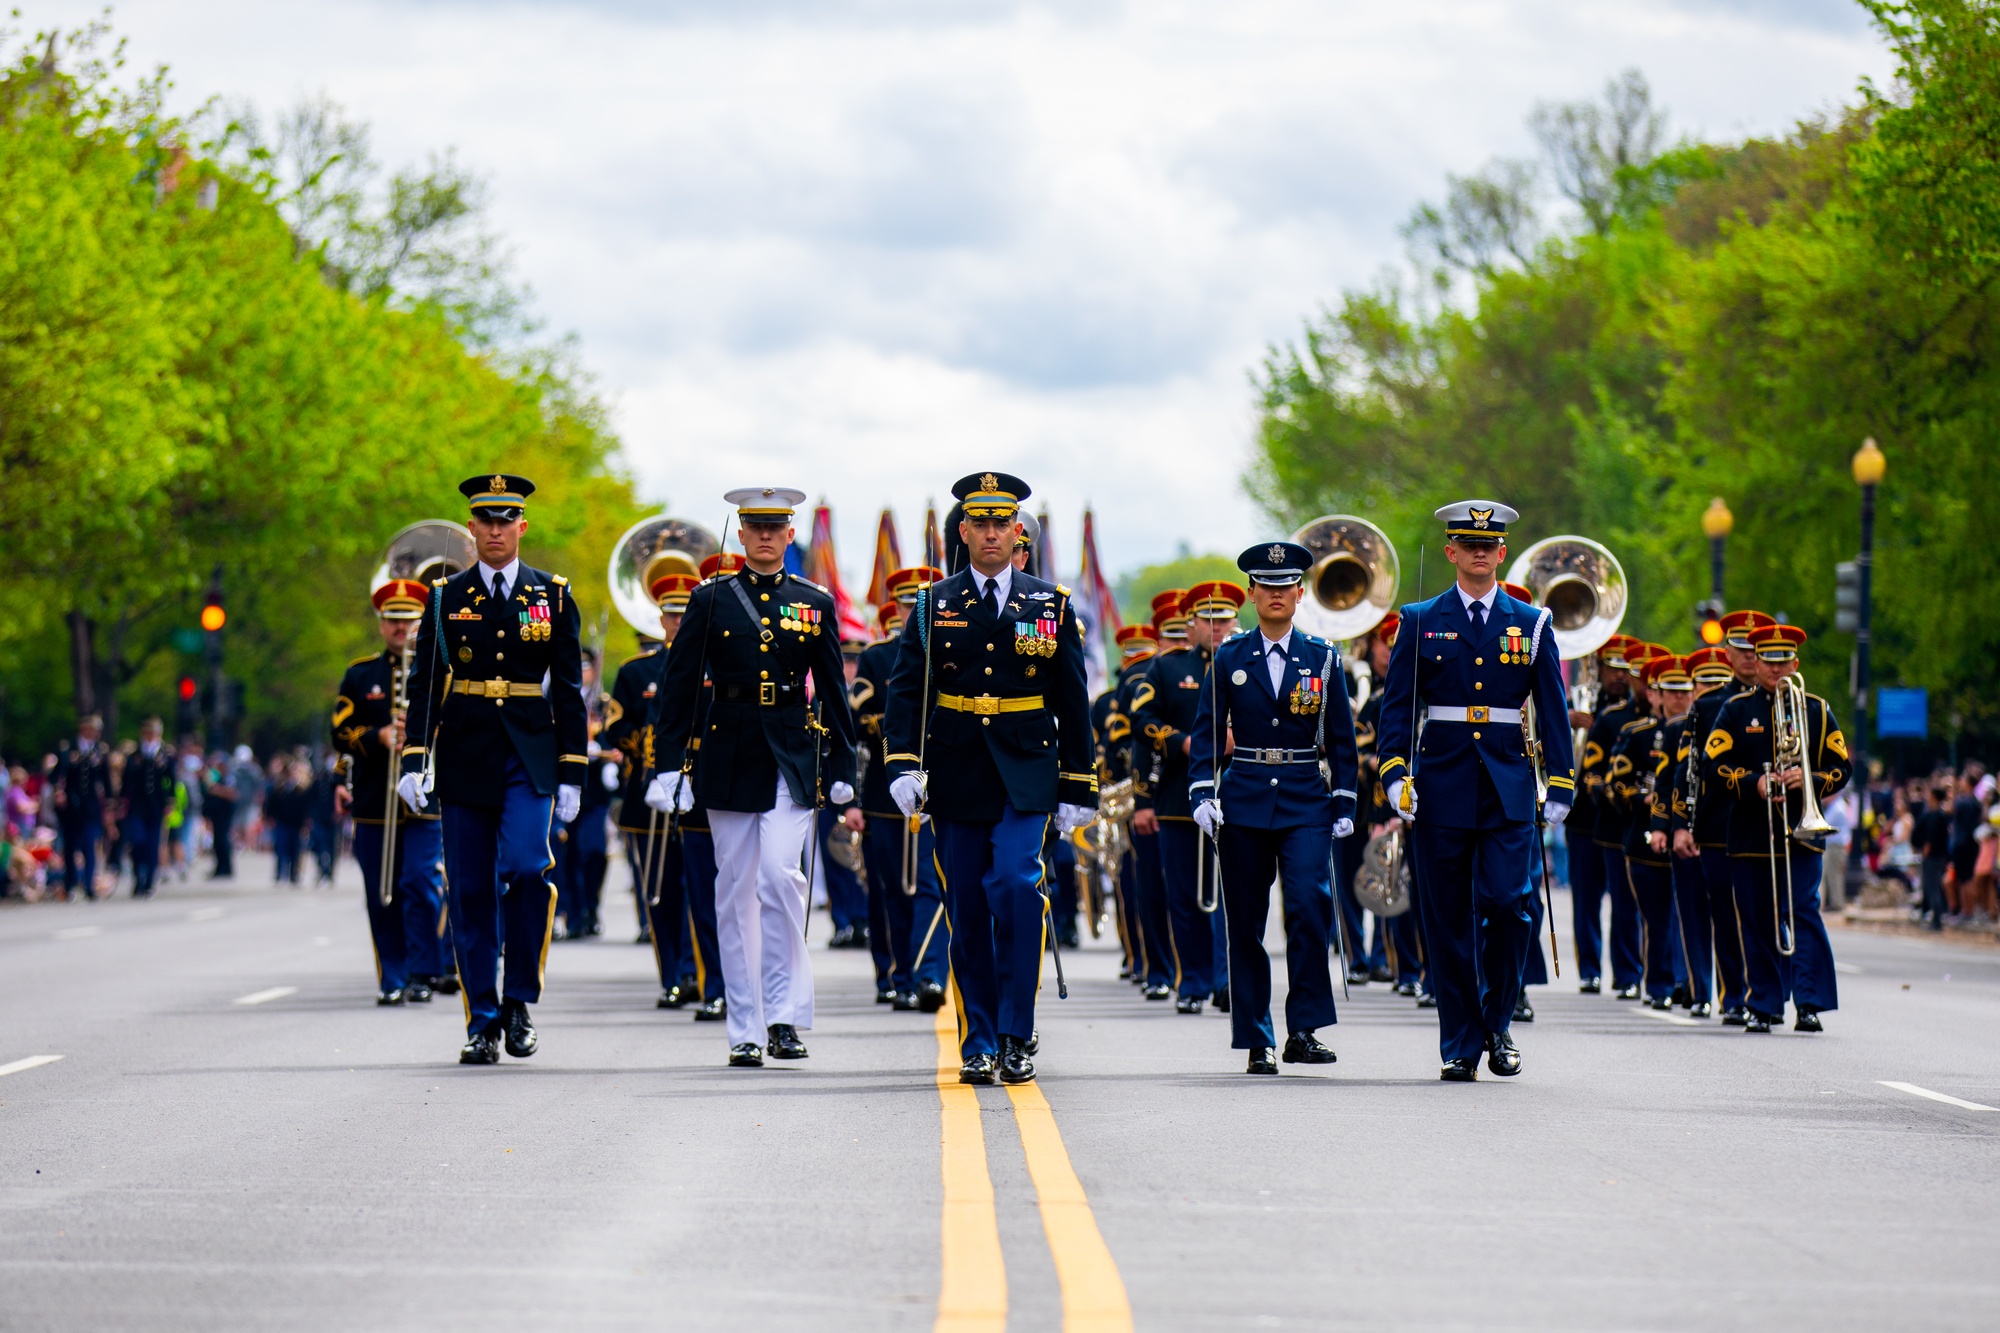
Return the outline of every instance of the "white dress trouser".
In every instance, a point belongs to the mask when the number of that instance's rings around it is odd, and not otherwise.
[[[708,815],[717,866],[716,887],[717,938],[727,1007],[727,1033],[730,1044],[765,1044],[767,1026],[784,1022],[806,1030],[812,1026],[814,994],[809,956],[804,936],[807,884],[800,864],[815,812],[795,805],[782,775],[778,777],[775,807],[764,814],[710,810]]]

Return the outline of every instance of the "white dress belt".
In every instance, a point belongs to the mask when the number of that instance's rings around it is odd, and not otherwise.
[[[1492,722],[1519,724],[1522,720],[1522,710],[1515,708],[1491,708],[1483,706],[1465,707],[1432,705],[1427,708],[1427,719],[1435,721],[1483,723]]]

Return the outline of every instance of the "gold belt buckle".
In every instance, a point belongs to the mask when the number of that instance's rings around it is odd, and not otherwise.
[[[777,682],[761,681],[758,687],[759,692],[758,701],[761,706],[774,706],[777,699]]]
[[[988,716],[997,715],[1000,711],[1000,699],[992,696],[981,696],[971,698],[969,702],[971,706],[970,711],[977,715]]]
[[[1490,721],[1489,710],[1488,706],[1468,706],[1467,711],[1467,721],[1473,723],[1486,723]]]

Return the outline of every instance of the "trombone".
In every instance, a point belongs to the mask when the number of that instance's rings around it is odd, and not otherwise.
[[[1801,676],[1795,671],[1780,679],[1772,697],[1773,760],[1763,764],[1766,801],[1777,806],[1778,823],[1774,825],[1767,816],[1767,845],[1770,854],[1774,925],[1778,919],[1779,863],[1782,848],[1785,913],[1782,929],[1777,932],[1778,953],[1789,957],[1795,952],[1796,932],[1793,878],[1790,861],[1790,845],[1794,840],[1809,847],[1813,841],[1835,830],[1824,817],[1818,801],[1808,752],[1809,720],[1807,696]],[[1770,781],[1774,774],[1797,768],[1801,773],[1802,814],[1796,827],[1791,823],[1788,794],[1783,784]]]

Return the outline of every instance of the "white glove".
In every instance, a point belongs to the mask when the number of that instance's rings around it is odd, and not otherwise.
[[[1571,809],[1569,804],[1552,800],[1545,800],[1543,810],[1545,822],[1552,827],[1557,827],[1562,825]]]
[[[836,806],[850,804],[855,800],[855,793],[853,788],[850,784],[843,781],[836,781],[831,786],[828,793],[830,803]]]
[[[683,773],[677,772],[658,774],[649,786],[644,799],[647,806],[662,812],[674,809],[684,813],[691,809],[693,804],[693,792]]]
[[[580,810],[581,794],[581,786],[573,784],[558,784],[555,802],[555,816],[558,821],[566,824],[575,820]]]
[[[620,775],[619,766],[614,762],[607,762],[602,766],[601,773],[602,782],[607,790],[617,790],[620,785]]]
[[[1213,799],[1205,799],[1199,803],[1193,813],[1193,819],[1205,834],[1212,838],[1216,837],[1219,829],[1224,821],[1220,808]]]
[[[1402,796],[1407,780],[1399,779],[1389,784],[1384,793],[1390,806],[1400,818],[1407,822],[1413,823],[1416,815],[1417,803],[1417,793],[1411,788],[1409,808],[1405,810],[1402,805]]]
[[[1076,829],[1094,821],[1097,815],[1095,808],[1066,803],[1059,803],[1056,821],[1057,832],[1064,836]]]
[[[1354,822],[1351,818],[1343,817],[1336,820],[1332,827],[1332,836],[1336,839],[1348,837],[1354,832]]]
[[[419,810],[426,808],[428,803],[423,788],[422,773],[405,773],[399,779],[397,785],[397,793],[412,809]]]
[[[904,773],[889,784],[891,797],[897,807],[906,817],[915,813],[924,795],[926,774],[918,773]]]

